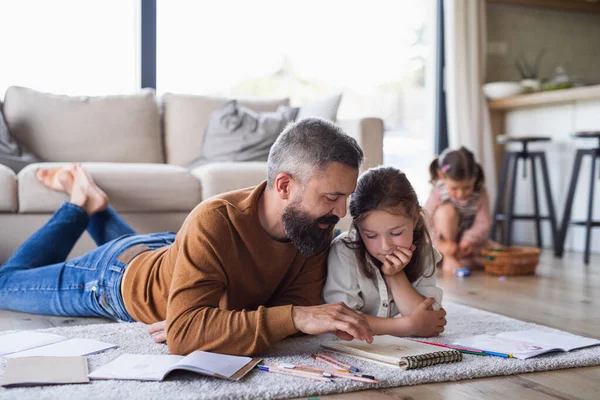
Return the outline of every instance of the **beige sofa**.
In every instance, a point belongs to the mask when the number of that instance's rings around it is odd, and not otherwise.
[[[211,113],[228,100],[223,98],[170,94],[157,97],[153,91],[144,90],[132,95],[100,97],[74,97],[51,95],[20,87],[12,87],[7,90],[2,107],[9,130],[15,139],[29,148],[49,165],[59,165],[75,161],[83,163],[98,184],[108,195],[114,208],[139,232],[177,231],[187,214],[202,200],[217,194],[258,184],[266,178],[266,162],[241,163],[236,162],[208,164],[189,171],[185,166],[201,154],[204,133]],[[62,202],[67,199],[65,194],[51,191],[39,184],[35,178],[35,171],[41,164],[33,164],[25,168],[16,176],[12,170],[0,165],[0,264],[5,261],[15,249],[46,221]],[[354,121],[338,121],[339,125],[359,142],[366,155],[365,168],[381,164],[383,156],[383,124],[380,119],[367,118]],[[240,103],[257,111],[275,111],[279,104],[289,104],[287,99],[243,101]],[[84,234],[71,255],[80,254],[94,246],[88,235]]]

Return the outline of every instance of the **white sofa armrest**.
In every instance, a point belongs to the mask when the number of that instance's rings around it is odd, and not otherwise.
[[[337,123],[346,133],[356,139],[359,145],[364,152],[365,160],[362,166],[361,170],[365,170],[383,164],[383,142],[384,128],[383,121],[378,118],[364,118],[353,120],[340,120]]]
[[[203,200],[213,196],[231,191],[258,185],[267,179],[267,162],[216,162],[197,167],[190,171],[201,183]]]

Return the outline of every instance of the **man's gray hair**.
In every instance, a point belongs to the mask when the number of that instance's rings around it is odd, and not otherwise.
[[[355,139],[344,133],[342,129],[333,123],[320,118],[305,118],[287,125],[283,132],[279,136],[271,148],[268,157],[268,164],[267,187],[272,188],[278,173],[287,173],[304,183],[308,181],[312,176],[326,168],[329,163],[336,162],[344,164],[352,168],[359,169],[364,157],[363,152]]]

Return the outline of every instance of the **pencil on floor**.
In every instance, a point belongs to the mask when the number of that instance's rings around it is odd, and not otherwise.
[[[352,372],[359,372],[359,369],[348,364],[342,362],[334,358],[322,353],[317,353],[317,356],[327,360],[333,363],[335,363],[350,370]]]
[[[262,371],[279,374],[299,377],[302,378],[317,380],[317,381],[332,382],[332,379],[305,372],[300,371],[296,371],[285,369],[272,368],[258,364],[257,368]]]

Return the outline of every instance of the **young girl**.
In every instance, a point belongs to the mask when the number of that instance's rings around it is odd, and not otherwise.
[[[437,287],[434,274],[436,263],[441,260],[440,254],[433,248],[426,226],[423,213],[414,190],[404,173],[392,167],[379,167],[366,171],[358,180],[356,190],[351,196],[350,213],[353,219],[352,230],[333,239],[328,260],[328,275],[324,290],[325,302],[343,302],[349,307],[365,314],[374,335],[416,336],[421,337],[434,336],[442,332],[446,323],[445,312],[441,307],[442,290]]]
[[[438,158],[434,159],[430,166],[431,181],[433,188],[425,206],[433,221],[433,235],[434,243],[444,256],[442,265],[444,271],[453,271],[459,268],[473,268],[483,266],[480,251],[487,243],[491,225],[489,198],[484,185],[484,175],[481,167],[475,160],[473,153],[462,146],[459,150],[446,149]]]

